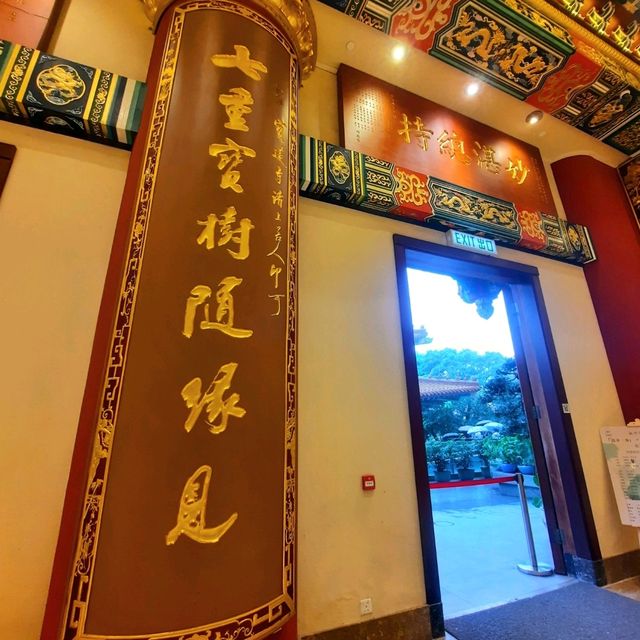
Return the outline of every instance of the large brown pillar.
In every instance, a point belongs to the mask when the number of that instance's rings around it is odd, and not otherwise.
[[[176,2],[144,2],[158,30],[149,75],[143,125],[132,156],[100,313],[41,638],[164,638],[178,640],[261,637],[282,627],[295,612],[296,352],[297,91],[300,72],[309,73],[314,64],[315,28],[308,4],[294,0],[183,0]]]
[[[561,198],[569,221],[587,226],[595,247],[597,258],[595,262],[585,265],[584,270],[625,419],[631,421],[640,416],[640,331],[638,321],[640,314],[640,233],[631,208],[616,170],[588,156],[572,156],[553,163],[552,168]]]

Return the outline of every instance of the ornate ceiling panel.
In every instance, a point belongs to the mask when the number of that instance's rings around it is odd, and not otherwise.
[[[374,28],[401,40],[542,110],[619,150],[630,155],[640,150],[640,30],[633,16],[639,12],[632,1],[612,8],[600,0],[555,0],[551,3],[543,0],[490,0],[322,0],[328,5]]]

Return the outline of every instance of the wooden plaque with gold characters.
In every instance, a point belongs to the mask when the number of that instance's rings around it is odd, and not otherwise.
[[[518,209],[556,214],[554,202],[539,150],[531,145],[456,112],[345,65],[341,65],[338,73],[341,127],[341,144],[348,148],[395,163],[405,168],[515,204]]]
[[[115,257],[123,246],[118,268],[111,262],[110,273],[119,275],[94,403],[90,461],[85,466],[84,494],[57,634],[65,640],[126,638],[203,640],[262,637],[281,627],[294,613],[296,365],[296,318],[297,98],[299,59],[297,49],[265,11],[225,0],[180,1],[162,17],[151,67],[157,78],[147,101],[145,121],[131,160],[139,168],[125,190],[120,222],[126,218],[121,241],[116,231]],[[56,563],[44,630],[54,617]]]

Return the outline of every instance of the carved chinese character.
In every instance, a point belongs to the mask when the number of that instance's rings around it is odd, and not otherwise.
[[[279,167],[277,167],[275,173],[276,182],[279,186],[281,184],[282,178],[283,173],[281,168]]]
[[[236,328],[234,324],[234,302],[231,291],[244,280],[233,276],[229,276],[220,281],[219,286],[215,299],[217,306],[215,314],[215,321],[210,321],[210,305],[208,301],[212,294],[211,288],[205,285],[197,285],[191,290],[191,294],[186,303],[183,331],[183,335],[190,338],[193,334],[197,309],[203,304],[204,319],[200,322],[199,326],[201,330],[213,329],[235,338],[247,338],[253,336],[253,330]]]
[[[253,111],[249,105],[255,104],[253,98],[250,92],[243,88],[231,88],[229,94],[220,94],[218,100],[225,108],[228,120],[224,125],[227,129],[237,130],[245,132],[249,131],[244,115],[245,116]]]
[[[433,134],[433,130],[425,129],[421,118],[418,115],[411,123],[406,113],[402,113],[402,128],[398,129],[398,133],[406,143],[410,143],[412,133],[417,140],[419,145],[424,151],[428,151],[428,144],[430,139]]]
[[[278,162],[283,163],[283,154],[284,150],[283,147],[279,147],[275,148],[272,154],[272,157],[278,161]]]
[[[275,243],[276,243],[275,247],[271,252],[267,254],[268,257],[275,256],[284,264],[284,260],[278,253],[280,245],[282,239],[281,230],[281,226],[278,225],[276,228],[275,239]]]
[[[279,207],[283,206],[283,194],[281,190],[277,190],[272,193],[272,203]]]
[[[448,130],[444,130],[442,134],[438,138],[440,149],[440,153],[446,155],[451,159],[455,159],[466,165],[470,163],[471,159],[465,152],[464,145],[464,141],[460,139],[453,130],[449,136]]]
[[[274,126],[278,140],[282,143],[284,143],[284,136],[286,129],[286,124],[280,119],[275,119],[274,122]]]
[[[482,145],[475,140],[473,152],[477,158],[477,165],[483,169],[495,174],[499,173],[502,165],[495,160],[495,150],[491,147]]]
[[[212,434],[218,434],[225,431],[230,416],[241,418],[246,414],[246,409],[237,406],[241,396],[237,393],[231,394],[228,398],[224,398],[225,393],[231,388],[232,379],[238,367],[237,363],[232,362],[222,366],[209,386],[203,394],[202,389],[202,378],[196,377],[183,387],[181,395],[187,406],[191,411],[184,425],[187,432],[191,431],[203,410],[206,406],[207,417],[206,422]]]
[[[205,227],[196,240],[198,245],[204,244],[207,250],[211,250],[216,246],[215,241],[216,226],[219,229],[218,246],[224,246],[231,242],[238,246],[237,252],[227,248],[228,253],[234,258],[238,260],[244,260],[249,256],[250,250],[250,233],[255,227],[249,218],[242,218],[234,229],[232,227],[236,222],[237,212],[234,206],[229,206],[223,214],[219,217],[214,214],[209,214],[206,221],[198,221],[198,225]]]
[[[260,73],[266,74],[268,71],[267,67],[261,62],[250,58],[250,51],[245,45],[234,45],[235,54],[216,54],[211,57],[211,62],[216,66],[224,68],[236,68],[253,80],[261,80]]]
[[[284,294],[270,294],[268,297],[275,300],[277,305],[276,312],[270,315],[274,316],[279,316],[281,313],[281,301],[284,297]]]
[[[245,156],[251,158],[256,158],[256,151],[246,146],[239,145],[231,139],[225,138],[226,144],[211,144],[209,147],[209,154],[213,157],[219,157],[217,168],[223,170],[220,185],[223,189],[229,188],[238,193],[243,193],[244,189],[239,183],[240,177],[240,172],[235,169],[243,162]]]
[[[184,535],[199,543],[217,543],[231,527],[238,518],[238,513],[234,513],[222,524],[214,527],[206,528],[206,509],[209,489],[212,473],[211,467],[207,465],[202,465],[190,476],[185,484],[180,501],[176,525],[165,537],[166,545],[173,545],[180,536]]]
[[[270,270],[270,275],[271,277],[275,277],[275,281],[274,288],[278,290],[279,280],[279,276],[282,272],[282,268],[280,267],[276,267],[276,266],[272,264]]]
[[[505,168],[505,171],[509,173],[512,179],[518,183],[519,185],[523,184],[527,177],[530,170],[524,166],[521,159],[518,159],[515,163],[509,158],[508,160],[509,166]]]

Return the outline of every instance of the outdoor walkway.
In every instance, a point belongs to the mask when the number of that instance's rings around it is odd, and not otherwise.
[[[445,619],[545,592],[559,587],[574,579],[566,576],[536,577],[526,575],[517,570],[516,563],[529,562],[519,500],[516,495],[504,495],[498,485],[440,489],[431,491],[442,595]],[[529,504],[538,561],[552,565],[550,548],[542,509]]]

